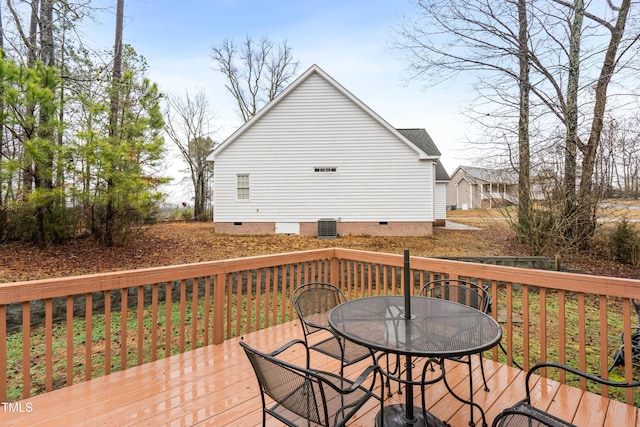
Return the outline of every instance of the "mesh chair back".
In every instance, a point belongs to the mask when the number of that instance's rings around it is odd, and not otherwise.
[[[252,348],[242,341],[240,342],[253,368],[259,383],[263,408],[263,416],[269,414],[290,426],[302,425],[301,418],[308,420],[303,424],[325,426],[342,427],[372,397],[379,399],[382,410],[383,402],[373,391],[376,385],[376,378],[380,371],[377,365],[368,366],[355,382],[334,373],[313,369],[305,369],[279,359],[278,355],[298,344],[305,345],[302,340],[293,340],[270,354],[266,354]],[[267,404],[265,396],[269,397],[275,402]],[[381,395],[384,395],[384,384],[381,384]],[[266,425],[266,417],[262,420]]]
[[[241,342],[254,370],[262,392],[278,403],[278,405],[292,412],[297,415],[320,425],[327,425],[325,406],[323,402],[323,392],[316,379],[305,374],[301,369],[251,348],[243,342]]]
[[[430,282],[424,285],[420,294],[427,297],[438,298],[460,303],[486,313],[490,308],[488,291],[474,283],[455,279],[443,279]]]
[[[314,282],[302,285],[295,290],[292,296],[293,305],[299,317],[302,321],[305,334],[310,334],[319,330],[329,328],[328,319],[328,312],[333,308],[347,300],[343,292],[335,286],[326,283]]]

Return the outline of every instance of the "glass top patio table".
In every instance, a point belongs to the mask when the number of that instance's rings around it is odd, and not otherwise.
[[[339,305],[330,311],[328,317],[329,324],[338,334],[351,341],[378,351],[407,356],[407,388],[411,389],[413,382],[411,370],[411,357],[453,357],[474,354],[489,349],[498,344],[502,335],[501,327],[494,319],[478,310],[459,303],[441,299],[415,296],[410,297],[410,318],[406,317],[405,307],[406,297],[398,295],[369,297],[351,300]],[[378,420],[380,424],[413,425],[445,425],[434,417],[428,421],[421,420],[422,414],[413,414],[413,392],[406,394],[407,401],[405,405],[393,405],[389,410],[385,407],[384,422]]]

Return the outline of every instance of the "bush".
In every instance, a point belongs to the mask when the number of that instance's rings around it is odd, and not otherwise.
[[[192,220],[194,217],[194,213],[193,209],[189,208],[186,208],[182,210],[181,215],[183,220],[187,221],[187,222]]]
[[[517,238],[519,242],[527,246],[533,255],[542,255],[556,244],[553,238],[555,225],[552,213],[548,210],[538,209],[532,211],[528,222],[523,224],[518,221],[514,222],[513,227],[515,229]]]
[[[609,243],[611,252],[614,258],[619,261],[636,266],[636,267],[640,266],[640,235],[637,229],[630,224],[625,218],[622,222],[618,223],[614,230],[609,234]]]

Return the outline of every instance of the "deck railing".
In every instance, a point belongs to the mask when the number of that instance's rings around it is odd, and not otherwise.
[[[289,296],[297,285],[310,281],[325,281],[338,285],[352,298],[383,294],[400,294],[404,288],[404,264],[402,255],[332,248],[318,250],[44,280],[0,284],[0,402],[16,400],[213,343],[293,319],[295,315]],[[472,280],[488,286],[492,296],[492,314],[503,326],[503,344],[506,354],[495,349],[485,355],[513,366],[514,361],[525,369],[540,360],[552,360],[567,363],[605,377],[623,331],[626,360],[631,360],[631,331],[635,318],[632,313],[631,299],[640,299],[640,281],[635,280],[526,269],[417,257],[411,257],[410,288],[416,294],[425,282],[444,277]],[[628,364],[612,373],[620,380],[634,378],[633,366]],[[638,401],[638,393],[630,390],[621,400]]]

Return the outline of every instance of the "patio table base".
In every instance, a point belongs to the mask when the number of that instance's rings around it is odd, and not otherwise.
[[[444,422],[431,413],[426,410],[427,418],[428,419],[424,420],[422,408],[414,407],[414,420],[408,420],[406,416],[406,408],[404,404],[396,404],[384,407],[384,419],[382,419],[382,415],[379,411],[376,417],[376,427],[406,426],[407,427],[448,427],[448,424]]]

